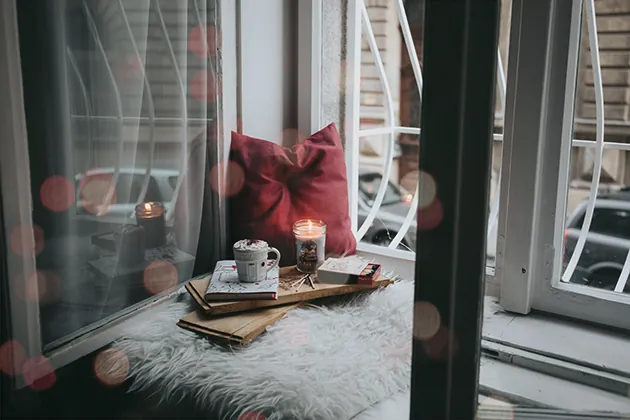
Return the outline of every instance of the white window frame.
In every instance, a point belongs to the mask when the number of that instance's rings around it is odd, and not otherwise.
[[[513,9],[508,72],[508,87],[501,192],[496,274],[501,286],[501,306],[507,310],[527,315],[533,309],[630,330],[630,298],[619,293],[561,282],[562,259],[569,163],[568,157],[573,143],[574,108],[583,0],[542,2],[536,7],[526,0],[514,0]]]
[[[0,96],[0,108],[8,118],[0,123],[0,143],[3,156],[12,156],[0,166],[2,174],[3,213],[7,219],[20,220],[24,232],[32,231],[32,207],[26,121],[22,88],[22,79],[17,22],[17,11],[13,0],[0,2],[0,82],[7,87],[6,94]],[[171,298],[174,293],[157,295],[152,300],[141,302],[128,308],[128,312],[76,338],[49,352],[45,352],[41,337],[39,303],[14,298],[14,296],[25,296],[26,284],[9,281],[11,338],[18,341],[24,348],[28,357],[44,354],[54,369],[60,368],[116,340],[124,330],[140,320],[144,316],[148,316],[157,305]],[[237,4],[230,0],[216,0],[220,2],[222,52],[222,82],[223,101],[219,111],[220,131],[226,141],[220,145],[220,152],[227,160],[231,131],[237,129],[238,73]],[[35,257],[25,252],[18,262],[8,267],[21,267],[20,272],[28,272],[35,269]],[[13,378],[16,389],[24,388],[26,384],[21,374]],[[22,242],[26,250],[33,239],[28,235],[23,235]],[[19,273],[8,271],[9,280],[14,279]],[[6,231],[7,241],[11,231]],[[17,371],[21,371],[21,366],[15,366]],[[21,285],[22,291],[17,290]]]
[[[385,183],[381,184],[375,203],[362,226],[358,226],[358,188],[360,159],[359,154],[359,138],[377,135],[390,135],[387,152],[383,157],[384,179],[389,179],[396,134],[404,133],[419,135],[421,128],[417,126],[409,127],[397,125],[394,117],[395,113],[393,96],[380,53],[373,35],[372,27],[365,5],[365,0],[349,0],[348,5],[348,67],[346,119],[347,123],[346,142],[346,158],[350,212],[353,231],[357,240],[357,250],[413,261],[415,252],[397,249],[399,244],[407,234],[409,228],[414,228],[418,204],[418,184],[413,194],[413,199],[402,228],[394,236],[391,244],[387,247],[360,242],[372,224],[381,204],[382,194],[385,190]],[[360,130],[361,43],[362,35],[366,37],[376,65],[386,101],[385,107],[389,115],[384,127]],[[395,7],[402,34],[402,40],[406,48],[419,92],[421,98],[423,84],[421,67],[413,41],[402,0],[386,0],[389,7]],[[491,205],[489,216],[487,240],[494,250],[496,242],[499,205],[499,189],[497,184],[497,191]],[[498,50],[497,75],[497,88],[502,111],[505,109],[505,77],[500,53]],[[494,267],[489,259],[486,272],[490,281],[494,275]],[[493,141],[502,141],[503,135],[494,134]]]

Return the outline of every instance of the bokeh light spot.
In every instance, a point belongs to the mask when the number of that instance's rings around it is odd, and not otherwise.
[[[210,172],[210,185],[214,191],[223,196],[227,196],[229,197],[238,194],[244,186],[245,178],[244,170],[242,169],[241,165],[234,161],[231,160],[226,163],[221,162],[213,166]]]
[[[24,226],[17,226],[12,229],[10,236],[10,247],[13,252],[19,255],[38,255],[44,248],[44,231],[38,226],[33,224],[32,230]]]
[[[419,208],[417,219],[417,224],[420,229],[429,230],[436,228],[440,224],[443,219],[444,215],[444,210],[441,202],[439,198],[436,196],[431,204],[424,208]]]
[[[50,210],[56,212],[65,211],[71,207],[75,200],[75,192],[73,183],[63,176],[59,175],[54,175],[45,180],[40,189],[40,199],[43,205]]]
[[[421,301],[414,304],[414,317],[413,334],[416,339],[425,340],[434,336],[439,330],[441,323],[441,318],[438,310],[432,303]]]
[[[16,340],[11,340],[4,343],[0,346],[0,370],[6,374],[12,376],[16,376],[22,372],[22,367],[27,359],[26,353],[22,345]]]
[[[195,99],[199,102],[203,102],[212,103],[216,102],[217,96],[221,96],[220,86],[216,85],[214,74],[206,71],[199,71],[190,79],[189,86],[190,92]]]
[[[435,199],[437,191],[437,187],[434,178],[429,174],[423,171],[419,171],[418,176],[419,189],[418,208],[423,209],[428,207],[432,204]]]
[[[130,81],[135,75],[140,76],[143,65],[142,59],[138,55],[134,54],[128,54],[123,56],[117,65],[115,69],[116,76],[117,80],[126,81]]]
[[[176,286],[178,282],[178,273],[177,269],[173,264],[163,260],[155,260],[145,268],[143,277],[144,285],[147,291],[152,294],[159,294]]]
[[[201,58],[211,57],[216,55],[218,46],[220,45],[220,34],[213,25],[201,25],[201,24],[194,27],[188,34],[188,48],[190,52]],[[203,41],[204,32],[205,32],[206,40],[205,44]]]
[[[59,278],[53,272],[37,270],[26,276],[16,276],[14,285],[17,297],[25,301],[34,302],[38,302],[44,304],[52,302],[59,297],[61,289]]]
[[[45,357],[40,355],[27,360],[24,364],[22,372],[27,385],[34,390],[41,391],[48,389],[53,386],[56,380],[56,375],[49,361]]]
[[[118,386],[124,382],[128,376],[130,367],[129,360],[125,353],[118,349],[113,348],[109,348],[98,353],[94,360],[94,371],[97,378],[103,385],[110,387]]]
[[[256,411],[251,410],[243,413],[239,416],[238,420],[266,420],[266,417],[262,414]]]
[[[453,332],[442,326],[439,329],[435,335],[428,339],[423,341],[423,348],[426,355],[432,359],[441,360],[454,356],[457,352],[458,348],[458,341]]]
[[[105,215],[109,212],[111,205],[115,204],[117,200],[113,177],[112,173],[91,173],[87,172],[82,178],[80,184],[80,198],[81,206],[88,212],[94,215],[99,216]]]

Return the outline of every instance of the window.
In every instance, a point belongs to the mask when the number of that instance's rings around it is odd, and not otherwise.
[[[501,309],[525,315],[534,310],[596,323],[593,329],[630,328],[630,203],[627,190],[626,97],[615,90],[625,88],[628,52],[622,39],[630,7],[610,0],[559,1],[501,0],[501,14],[495,2],[386,0],[311,1],[275,0],[38,0],[40,9],[18,0],[1,3],[2,12],[13,8],[18,23],[14,34],[0,27],[0,59],[0,78],[7,77],[11,90],[0,99],[15,115],[0,127],[1,230],[9,246],[0,263],[7,266],[9,296],[12,334],[30,356],[42,354],[57,368],[115,339],[121,327],[140,318],[143,310],[180,299],[170,295],[195,274],[208,272],[229,250],[226,222],[242,209],[226,206],[244,175],[227,160],[231,130],[288,146],[333,121],[338,125],[345,152],[350,216],[359,254],[375,260],[407,280],[415,279],[413,308],[412,345],[395,349],[397,358],[412,355],[411,411],[429,417],[470,418],[479,394],[498,393],[513,399],[497,410],[481,407],[477,417],[514,416],[512,404],[555,405],[555,394],[536,384],[533,398],[503,390],[507,382],[568,379],[613,393],[619,406],[625,406],[629,372],[603,370],[601,359],[575,360],[514,341],[509,325],[544,317],[538,314],[505,321],[499,338],[489,333]],[[540,331],[566,338],[555,324],[520,339],[535,341]],[[164,218],[158,229],[142,222],[144,211]],[[609,46],[597,47],[599,24]],[[435,21],[424,21],[429,9]]]
[[[508,68],[508,87],[507,102],[514,117],[506,126],[507,148],[502,155],[512,175],[502,178],[501,191],[508,190],[502,199],[499,235],[505,238],[499,245],[497,268],[501,289],[501,303],[507,309],[527,314],[532,308],[623,328],[629,328],[630,297],[624,293],[630,268],[627,241],[623,239],[628,228],[624,215],[627,209],[624,191],[625,183],[622,154],[627,153],[618,136],[627,126],[623,116],[615,110],[622,104],[610,97],[612,78],[624,70],[612,62],[623,52],[614,46],[623,33],[612,29],[614,22],[625,22],[623,11],[613,8],[607,2],[576,1],[557,4],[553,14],[533,17],[534,11],[523,7],[512,26],[510,54],[527,58],[527,76],[519,77],[519,63]],[[530,19],[553,22],[546,33],[540,32]],[[515,34],[515,23],[521,30]]]
[[[360,176],[359,185],[360,192],[362,197],[368,206],[373,205],[376,195],[382,181],[382,176],[379,174],[370,173],[372,174],[364,174]],[[410,195],[402,193],[402,191],[390,182],[389,182],[386,188],[386,191],[381,205],[390,205],[405,202],[411,202]]]
[[[10,103],[12,109],[25,109],[26,131],[15,130],[2,146],[4,216],[2,221],[9,243],[10,297],[13,309],[25,315],[13,317],[16,337],[35,354],[42,353],[54,360],[68,343],[171,292],[194,273],[203,201],[191,198],[193,185],[203,182],[206,167],[222,145],[207,141],[218,136],[222,103],[220,69],[222,53],[220,11],[214,0],[154,1],[43,1],[36,7],[16,1],[18,32],[6,44],[20,47],[8,62],[15,66],[12,75],[22,75],[11,82],[24,90],[13,95],[12,100],[23,97],[24,101]],[[152,228],[148,224],[133,236],[121,227],[142,222],[136,215],[136,208],[148,205],[164,220],[165,229],[154,243],[146,242]],[[210,251],[203,257],[206,265],[219,257]],[[220,218],[219,205],[203,210]],[[15,153],[4,153],[10,141]],[[9,179],[23,179],[11,188]],[[19,327],[17,318],[28,324]]]
[[[435,189],[432,178],[418,172],[419,132],[418,121],[421,107],[422,73],[422,47],[424,20],[424,1],[406,2],[384,0],[357,2],[357,8],[350,17],[351,50],[355,57],[354,66],[349,69],[356,82],[347,93],[350,101],[355,101],[348,111],[351,122],[350,139],[358,139],[359,145],[352,153],[358,154],[357,170],[354,166],[353,158],[349,160],[350,188],[358,190],[357,201],[350,206],[357,207],[356,224],[357,238],[361,240],[360,249],[378,250],[369,245],[385,246],[396,249],[400,242],[414,247],[418,213],[423,217],[429,203],[418,203],[416,197],[418,184]],[[501,17],[501,30],[497,68],[497,87],[492,158],[491,197],[488,213],[487,265],[493,268],[496,251],[497,226],[499,207],[499,186],[505,99],[505,69],[509,31],[509,2]],[[391,181],[387,184],[366,193],[371,197],[365,200],[364,172],[379,173]],[[409,191],[404,198],[409,204],[404,212],[401,205],[394,212],[401,222],[391,223],[392,210],[387,206],[395,200],[392,190],[400,188]]]

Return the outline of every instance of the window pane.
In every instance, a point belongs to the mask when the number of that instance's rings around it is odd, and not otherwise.
[[[216,132],[219,51],[214,43],[219,25],[215,1],[71,1],[59,2],[51,0],[46,2],[47,12],[36,17],[46,24],[42,26],[24,9],[20,27],[28,137],[34,230],[41,235],[42,247],[35,250],[35,263],[23,280],[33,284],[33,296],[26,297],[39,304],[42,342],[47,350],[125,313],[134,305],[175,288],[192,276],[203,201],[190,201],[190,186],[202,183],[205,176],[206,140]],[[149,207],[151,218],[136,216],[136,206]],[[6,229],[15,229],[16,221],[6,220]],[[44,91],[46,106],[38,105]]]
[[[420,148],[420,129],[421,89],[417,80],[422,78],[422,53],[424,9],[424,1],[403,2],[411,41],[416,52],[419,67],[415,68],[414,61],[410,57],[397,10],[396,1],[366,1],[366,6],[373,38],[373,43],[366,29],[362,29],[361,44],[359,128],[359,179],[358,228],[366,231],[361,238],[362,243],[388,246],[397,235],[410,208],[420,178],[427,181],[430,189],[431,180],[418,174],[418,156]],[[488,267],[493,267],[496,253],[499,196],[498,191],[500,179],[505,93],[505,72],[507,68],[507,54],[511,5],[509,1],[502,6],[499,51],[501,72],[497,73],[494,138],[493,145],[488,230],[487,261]],[[378,188],[366,200],[362,185],[365,172],[384,174],[388,165],[387,156],[391,147],[390,187],[385,190],[383,201],[368,226],[363,224],[374,206]],[[412,209],[412,221],[398,249],[414,248],[417,225],[417,211]],[[391,194],[390,188],[405,190],[403,200],[396,200]],[[419,210],[430,203],[418,203]]]
[[[630,72],[626,65],[621,63],[630,52],[627,28],[627,11],[613,2],[595,2],[596,28],[589,28],[585,14],[582,20],[577,83],[575,94],[575,109],[572,146],[569,154],[563,157],[568,162],[569,172],[566,207],[567,217],[563,274],[562,280],[570,283],[620,292],[630,292],[626,279],[620,278],[630,247],[630,235],[627,215],[629,210],[627,190],[629,175],[627,142],[629,122],[627,109],[629,105],[623,84]],[[596,144],[598,126],[602,126],[604,146],[600,153]],[[599,120],[596,111],[601,104],[596,92],[599,88],[602,92],[601,103],[604,115]],[[599,48],[592,48],[590,37],[595,29]],[[590,206],[593,210],[592,219],[581,232]]]

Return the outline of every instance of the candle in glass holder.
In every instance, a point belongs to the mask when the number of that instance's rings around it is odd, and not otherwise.
[[[313,274],[317,272],[317,268],[324,262],[325,250],[326,224],[320,220],[315,220],[306,219],[296,221],[293,225],[293,232],[295,237],[297,262],[296,266],[299,271],[303,273]]]
[[[159,247],[165,244],[165,225],[164,208],[161,202],[147,202],[146,203],[138,204],[135,208],[136,219],[138,225],[143,227],[145,232],[145,243],[147,249]]]

